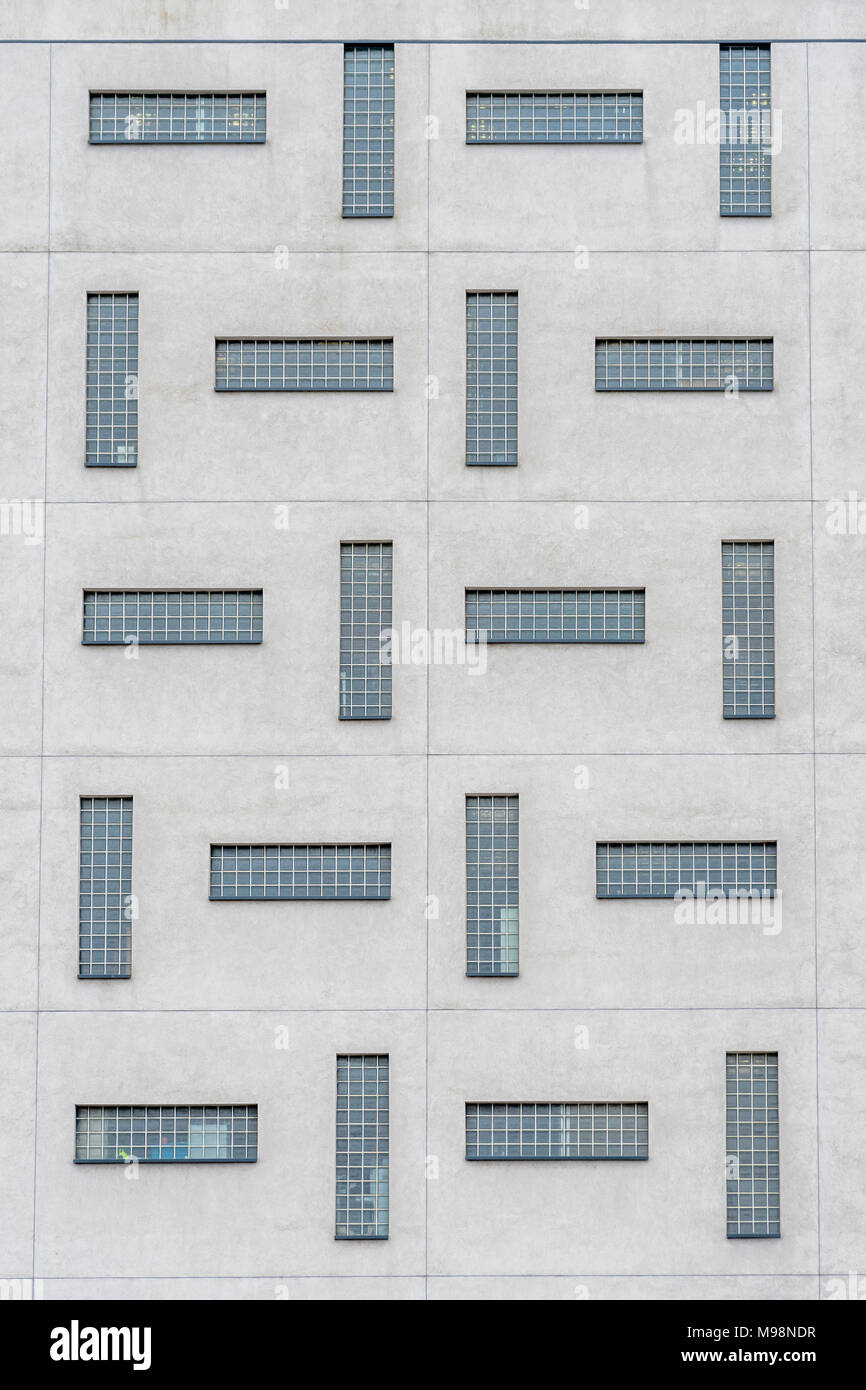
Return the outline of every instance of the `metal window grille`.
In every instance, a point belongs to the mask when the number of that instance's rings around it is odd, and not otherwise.
[[[744,339],[596,339],[596,369],[595,390],[600,391],[722,391],[735,389],[739,391],[771,391],[773,387],[773,339]]]
[[[492,93],[466,93],[466,143],[640,143],[643,138],[643,96],[641,92],[531,92],[496,92]]]
[[[642,643],[645,638],[645,590],[587,589],[583,590],[466,590],[466,640],[496,643]]]
[[[536,1103],[466,1103],[466,1159],[648,1159],[648,1103],[596,1102],[592,1103]]]
[[[340,708],[340,719],[389,719],[392,712],[392,670],[388,651],[383,652],[382,635],[392,627],[392,543],[347,543],[341,545]]]
[[[141,644],[167,645],[176,644],[246,644],[262,642],[262,590],[232,591],[84,591],[83,643],[97,645],[120,644],[136,641]]]
[[[342,212],[344,217],[389,217],[394,215],[395,55],[393,45],[346,45],[344,51],[343,139],[343,193]]]
[[[138,433],[138,376],[139,306],[137,293],[96,293],[87,295],[86,391],[86,466],[134,467],[137,463]]]
[[[276,900],[389,899],[390,892],[391,846],[376,844],[334,844],[328,845],[211,845],[210,900]]]
[[[509,292],[477,293],[467,293],[466,432],[466,465],[516,465],[518,461],[517,446],[518,336],[518,294]]]
[[[263,143],[266,137],[266,96],[264,92],[192,93],[121,93],[97,92],[90,95],[90,117],[89,140],[92,144],[170,143]]]
[[[722,115],[720,154],[720,212],[722,216],[771,216],[772,113],[771,102],[770,44],[722,44],[720,48],[720,108]]]
[[[775,897],[777,877],[777,847],[775,842],[598,842],[596,848],[596,898],[673,898],[678,891],[701,896],[705,893],[726,896],[748,894],[763,897]]]
[[[79,976],[86,978],[129,978],[131,974],[132,926],[132,833],[133,801],[130,797],[81,798],[80,809],[79,889]]]
[[[336,1164],[336,1238],[341,1239],[386,1239],[389,1231],[389,1059],[387,1055],[342,1055],[337,1057]]]
[[[518,974],[519,888],[519,813],[517,796],[467,796],[465,809],[466,833],[467,974],[471,976],[514,976]]]
[[[772,718],[775,714],[774,637],[774,542],[722,542],[723,686],[723,714],[725,718]]]
[[[216,391],[393,391],[393,339],[234,339],[216,341]]]
[[[251,1162],[257,1159],[257,1105],[207,1106],[76,1106],[76,1161],[113,1163],[135,1161],[143,1162]]]
[[[726,1056],[726,1154],[727,1234],[728,1238],[780,1236],[780,1167],[778,1089],[778,1053],[735,1053]]]

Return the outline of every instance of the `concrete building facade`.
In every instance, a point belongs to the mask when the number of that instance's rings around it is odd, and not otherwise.
[[[1,1031],[5,1123],[0,1128],[0,1278],[45,1299],[814,1299],[866,1295],[866,1208],[857,1168],[866,1137],[866,956],[859,880],[866,829],[866,626],[866,413],[853,369],[864,329],[866,180],[858,131],[866,58],[862,7],[840,1],[727,5],[550,0],[519,8],[494,3],[90,4],[22,3],[1,22],[5,151],[0,170],[0,495]],[[645,590],[646,641],[447,644],[429,661],[418,642],[393,663],[391,719],[339,719],[340,548],[348,542],[392,543],[394,628],[463,634],[466,590]],[[776,915],[767,922],[688,920],[669,897],[609,901],[597,896],[597,844],[767,842],[778,847]],[[647,1105],[647,1162],[467,1162],[466,1105]],[[76,1163],[76,1106],[257,1106],[256,1162]],[[391,845],[388,900],[213,902],[207,893],[210,845]],[[335,1058],[390,1058],[388,1239],[335,1240]],[[731,1239],[727,1232],[726,1055],[778,1055],[781,1219],[778,1239]],[[248,645],[83,644],[83,591],[262,591],[263,641]],[[80,800],[124,797],[134,801],[130,978],[79,978]],[[519,974],[468,977],[465,809],[471,795],[519,798]],[[772,216],[719,216],[719,147],[706,118],[719,104],[720,44],[770,45],[773,113]],[[775,718],[723,719],[722,544],[773,541],[775,562]],[[392,392],[215,391],[216,340],[393,339]],[[266,140],[247,144],[88,143],[89,93],[266,93]],[[596,340],[773,340],[773,390],[597,391]],[[466,295],[518,295],[518,466],[466,466]],[[466,95],[470,93],[643,93],[643,140],[633,143],[467,144]],[[342,216],[344,44],[394,44],[394,216]],[[138,295],[137,466],[85,467],[88,295]]]

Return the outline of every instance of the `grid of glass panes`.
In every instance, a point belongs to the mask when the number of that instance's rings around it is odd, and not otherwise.
[[[121,644],[133,641],[143,644],[261,643],[263,591],[189,591],[85,591],[83,638],[85,644]]]
[[[667,391],[684,390],[707,391],[769,391],[773,389],[773,339],[596,339],[596,367],[595,390],[600,391]]]
[[[343,196],[342,211],[344,217],[388,217],[394,214],[395,57],[393,45],[347,45],[344,50],[343,150]]]
[[[137,462],[138,423],[138,293],[94,293],[87,296],[86,391],[86,466],[133,467]]]
[[[471,293],[466,298],[467,328],[466,399],[466,464],[471,465],[517,465],[518,315],[518,294],[509,292]]]
[[[391,846],[376,844],[335,844],[331,845],[211,845],[210,898],[214,900],[251,900],[388,899],[390,895]]]
[[[238,93],[90,93],[90,143],[126,144],[132,143],[262,143],[266,136],[266,93]]]
[[[725,718],[771,718],[775,715],[774,641],[774,542],[722,542],[723,681],[723,714]]]
[[[389,1229],[389,1059],[387,1055],[342,1055],[337,1057],[336,1164],[336,1238],[341,1239],[385,1239]]]
[[[516,1103],[490,1104],[466,1103],[466,1158],[472,1159],[648,1159],[648,1103]]]
[[[393,391],[393,340],[389,339],[289,339],[237,339],[217,341],[215,390],[223,391]]]
[[[131,974],[131,922],[132,826],[133,798],[81,798],[80,809],[79,881],[79,975],[84,978],[128,978]]]
[[[726,1060],[726,1153],[727,1237],[771,1237],[780,1235],[780,1169],[777,1053],[728,1053]]]
[[[772,132],[770,45],[722,44],[720,48],[720,104],[722,125],[720,148],[720,213],[724,216],[767,216],[771,214],[771,154]]]
[[[645,590],[466,590],[466,640],[496,643],[643,643],[645,636]]]
[[[340,709],[340,718],[345,719],[386,719],[391,717],[392,675],[390,655],[383,652],[382,634],[390,630],[392,623],[392,543],[346,543],[341,545]]]
[[[517,795],[467,796],[465,809],[466,833],[467,974],[471,976],[513,976],[518,974],[519,882],[519,803]]]
[[[596,898],[673,898],[679,891],[701,897],[702,893],[730,896],[746,893],[770,898],[776,893],[777,859],[777,842],[598,842],[596,848]]]
[[[76,1160],[88,1162],[185,1162],[254,1161],[257,1156],[257,1105],[207,1106],[76,1106]]]
[[[642,93],[586,92],[496,92],[492,93],[466,93],[466,143],[640,143],[643,137]]]

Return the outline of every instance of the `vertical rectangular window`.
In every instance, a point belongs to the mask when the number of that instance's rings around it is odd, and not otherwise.
[[[98,293],[87,296],[86,413],[86,466],[134,467],[137,463],[138,424],[138,294]]]
[[[394,211],[395,52],[393,45],[345,45],[344,54],[343,144],[343,217],[393,217]]]
[[[771,216],[771,159],[772,130],[770,44],[721,44],[720,49],[720,105],[722,122],[720,152],[720,212],[722,216]]]
[[[726,719],[751,718],[773,718],[775,714],[774,639],[774,542],[722,542],[723,686],[723,714]]]
[[[518,796],[467,796],[465,809],[466,827],[467,976],[516,976],[518,972],[519,883]]]
[[[389,1061],[388,1055],[339,1055],[337,1059],[336,1171],[336,1239],[386,1239],[389,1231]]]
[[[84,978],[129,978],[131,974],[131,922],[132,826],[133,802],[131,797],[81,798],[80,809],[79,937],[79,977]]]
[[[392,542],[376,543],[346,543],[341,545],[340,702],[340,719],[390,719],[392,711],[392,672],[389,650],[383,651],[383,633],[392,628]]]
[[[727,1053],[726,1064],[726,1150],[727,1238],[776,1237],[780,1236],[780,1166],[778,1088],[778,1053]]]
[[[518,461],[517,444],[518,294],[509,292],[467,293],[466,428],[466,465],[516,465]]]

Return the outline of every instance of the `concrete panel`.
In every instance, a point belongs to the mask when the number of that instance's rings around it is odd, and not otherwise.
[[[773,216],[769,218],[722,218],[719,214],[719,146],[706,117],[719,107],[719,46],[717,41],[706,45],[465,45],[432,49],[430,111],[438,122],[437,137],[430,143],[431,243],[433,251],[526,252],[557,251],[567,254],[567,271],[578,248],[592,256],[603,251],[792,250],[807,245],[807,172],[805,48],[799,46],[777,47],[772,55],[772,95],[778,150],[773,162]],[[466,145],[465,92],[514,91],[643,91],[644,140],[635,145]]]
[[[461,653],[468,664],[440,661],[431,668],[431,749],[438,754],[574,754],[577,762],[587,753],[703,752],[730,755],[807,752],[811,745],[809,505],[612,505],[590,500],[584,503],[519,505],[491,502],[484,506],[434,505],[431,526],[431,627],[447,632],[465,629],[465,589],[480,588],[646,587],[646,641],[642,644],[490,644]],[[740,539],[775,540],[776,592],[777,719],[724,721],[722,714],[721,542]]]
[[[621,1010],[592,1016],[589,1047],[576,1048],[574,1027],[587,1021],[581,1014],[535,1011],[478,1016],[450,1013],[431,1016],[429,1149],[439,1160],[439,1178],[429,1184],[429,1273],[437,1275],[570,1277],[577,1268],[589,1279],[617,1275],[802,1277],[817,1272],[817,1191],[815,1177],[815,1026],[798,1011],[760,1010],[654,1012]],[[650,1158],[644,1162],[469,1162],[464,1157],[464,1109],[466,1101],[524,1101],[647,1100],[650,1119]],[[771,1049],[779,1050],[780,1065],[782,1235],[779,1239],[731,1240],[726,1238],[724,1164],[725,1051]]]
[[[864,247],[863,229],[866,218],[866,175],[858,146],[859,110],[866,70],[866,48],[861,44],[832,45],[811,44],[808,51],[809,70],[810,169],[812,236],[814,247],[862,251]],[[861,14],[859,38],[863,38],[863,18]]]
[[[37,1271],[42,1278],[77,1279],[90,1270],[104,1278],[160,1279],[169,1276],[272,1278],[274,1285],[297,1275],[409,1276],[423,1273],[424,1015],[368,1011],[336,1014],[308,1011],[289,1016],[267,1011],[226,1013],[134,1012],[124,1016],[51,1014],[42,1018],[40,1042]],[[255,1164],[88,1165],[74,1163],[75,1104],[135,1104],[258,1103],[260,1156]],[[391,1131],[391,1238],[386,1241],[335,1241],[335,1055],[345,1052],[389,1052],[392,1064]],[[289,1048],[276,1048],[277,1028],[289,1024]]]
[[[53,258],[49,423],[49,483],[52,500],[297,500],[412,499],[424,496],[425,382],[426,370],[423,334],[425,285],[424,258],[406,254],[391,261],[374,254],[342,258],[291,256],[283,269],[269,252],[260,256],[58,256]],[[395,388],[393,392],[215,392],[215,339],[219,337],[393,337],[395,341]],[[83,469],[85,450],[86,293],[112,290],[139,293],[139,463],[137,469]]]
[[[812,256],[810,314],[812,348],[814,493],[819,502],[816,508],[816,523],[847,532],[860,526],[866,534],[866,453],[863,442],[862,399],[852,367],[866,351],[866,329],[861,308],[866,292],[866,252],[825,250]]]
[[[420,811],[424,798],[424,759],[346,757],[336,758],[182,758],[52,759],[47,765],[45,796],[42,1006],[74,1010],[423,1008],[425,1000],[424,823]],[[386,901],[209,902],[209,844],[336,843],[392,844],[392,897]],[[133,977],[129,980],[78,980],[78,798],[90,795],[127,795],[133,798],[133,891],[139,915],[132,921]]]
[[[851,1178],[858,1165],[866,1127],[866,1058],[863,1041],[863,1007],[856,1009],[823,1010],[820,1018],[818,1067],[819,1087],[822,1297],[835,1300],[866,1297],[866,1205],[861,1184]]]
[[[432,497],[467,500],[576,498],[668,500],[797,499],[809,496],[808,266],[806,254],[686,254],[675,256],[592,254],[585,269],[568,254],[431,256],[430,370],[439,393],[430,403]],[[774,337],[775,384],[773,392],[596,392],[594,358],[596,337],[723,337],[733,335]],[[505,290],[518,292],[519,378],[518,467],[465,467],[466,290]]]
[[[0,250],[33,252],[48,249],[50,202],[49,178],[50,138],[51,55],[47,46],[4,45],[0,50],[0,119],[4,133],[4,155],[0,171]]]
[[[821,753],[866,753],[866,712],[862,695],[866,669],[866,630],[861,618],[866,590],[866,496],[861,503],[855,490],[851,498],[843,496],[829,507],[816,503],[814,523],[814,559],[816,746]]]
[[[40,762],[38,757],[5,757],[0,764],[2,779],[2,798],[0,802],[0,878],[3,906],[3,946],[0,973],[0,1010],[34,1009],[37,1005],[37,945],[40,857]]]
[[[251,252],[271,257],[279,246],[296,253],[419,250],[425,239],[426,142],[423,118],[427,83],[425,50],[414,46],[401,47],[396,66],[395,159],[399,175],[394,219],[342,219],[343,57],[342,44],[125,46],[100,45],[59,48],[54,59],[52,221],[55,248],[62,251],[185,252]],[[92,91],[265,91],[267,98],[267,141],[263,144],[224,146],[144,145],[94,146],[88,145],[88,92]]]
[[[339,721],[340,545],[343,541],[393,539],[395,572],[394,623],[423,616],[425,581],[424,507],[373,504],[282,508],[273,504],[125,506],[72,506],[53,509],[48,581],[50,616],[47,635],[48,662],[56,677],[47,693],[46,746],[52,753],[259,754],[276,759],[292,754],[387,754],[424,751],[425,670],[418,666],[394,666],[392,721]],[[263,588],[263,639],[262,644],[158,646],[82,646],[83,589]],[[73,722],[68,715],[73,697],[81,714]]]
[[[540,0],[530,9],[508,8],[495,0],[368,0],[361,7],[353,0],[336,0],[324,12],[317,0],[284,0],[252,10],[237,7],[231,0],[179,0],[169,9],[150,0],[88,0],[73,10],[62,0],[24,0],[3,20],[0,35],[36,38],[103,38],[107,35],[154,38],[208,38],[305,39],[311,35],[343,41],[370,37],[466,39],[543,41],[553,39],[633,39],[646,36],[675,42],[689,39],[717,40],[719,28],[718,8],[708,0],[667,0],[663,9],[654,9],[650,25],[644,0],[592,0],[592,4],[569,4],[559,0]],[[806,0],[795,7],[786,0],[763,0],[759,12],[751,0],[732,0],[725,12],[725,34],[740,40],[861,37],[862,23],[857,9],[846,0]]]
[[[436,896],[438,915],[430,927],[431,1005],[456,1010],[490,1010],[506,1018],[525,1009],[587,1009],[587,1024],[597,1008],[709,1009],[813,1006],[815,986],[812,866],[811,767],[807,759],[665,758],[499,758],[434,759],[429,816],[437,831],[431,843],[430,892]],[[596,900],[595,857],[597,840],[712,839],[778,840],[779,902],[759,904],[739,903],[733,917],[714,922],[709,903],[691,917],[673,900]],[[520,799],[520,974],[518,978],[464,978],[466,917],[464,799],[467,794],[517,794]]]
[[[32,1257],[34,1188],[34,1136],[35,1112],[34,1101],[36,1036],[37,1026],[35,1013],[0,1013],[0,1066],[4,1080],[4,1122],[0,1136],[0,1208],[3,1212],[2,1233],[0,1240],[0,1280],[31,1281],[33,1274]]]

